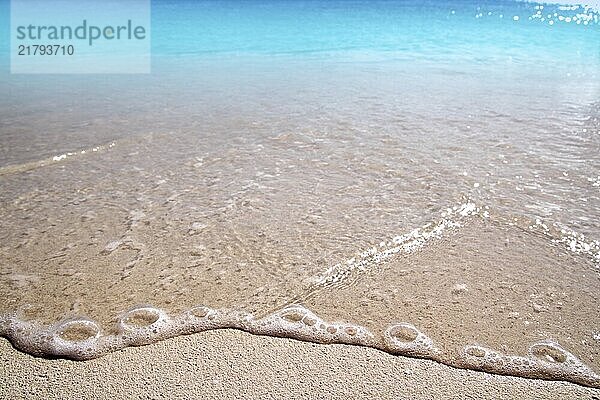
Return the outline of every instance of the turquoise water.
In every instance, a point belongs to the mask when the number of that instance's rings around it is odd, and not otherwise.
[[[374,55],[387,59],[452,59],[476,62],[504,60],[510,56],[517,62],[530,62],[538,57],[542,63],[554,59],[598,63],[598,27],[597,14],[588,13],[595,16],[587,26],[561,22],[552,14],[573,15],[577,11],[560,11],[557,6],[546,6],[542,11],[545,20],[528,20],[539,11],[536,4],[517,2],[449,2],[441,1],[416,3],[408,1],[284,1],[220,2],[158,2],[154,4],[153,30],[156,35],[152,50],[156,55],[251,54],[280,55],[296,55],[303,54],[317,58],[338,57],[342,55]],[[549,25],[548,14],[557,21],[557,25]]]
[[[330,57],[379,57],[390,60],[406,60],[410,59],[461,60],[473,62],[513,61],[522,63],[559,61],[563,63],[587,63],[597,66],[599,54],[598,44],[599,26],[598,15],[594,8],[579,6],[575,9],[557,5],[541,5],[537,3],[506,1],[472,2],[431,1],[415,3],[407,1],[152,1],[152,52],[155,57],[177,57],[225,54],[232,57],[258,54],[269,56],[293,55],[326,59]],[[0,52],[6,65],[8,51],[9,3],[5,0],[0,3],[2,34],[0,41]]]

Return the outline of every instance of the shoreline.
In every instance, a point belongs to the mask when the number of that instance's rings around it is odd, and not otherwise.
[[[600,390],[562,381],[549,381],[490,374],[483,372],[454,368],[433,361],[392,355],[372,348],[340,344],[322,345],[290,339],[254,335],[234,329],[223,329],[182,336],[141,347],[131,347],[85,362],[68,360],[36,358],[14,349],[6,339],[0,340],[0,398],[22,399],[49,398],[112,398],[116,395],[140,398],[282,398],[341,398],[389,398],[401,396],[420,399],[461,399],[467,396],[480,399],[514,398],[527,399],[573,398],[595,400],[600,399]]]

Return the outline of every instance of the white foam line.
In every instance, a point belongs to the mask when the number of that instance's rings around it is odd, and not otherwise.
[[[379,246],[375,246],[362,252],[357,256],[329,268],[313,280],[315,285],[327,285],[336,284],[348,277],[354,270],[365,271],[389,259],[396,254],[401,253],[409,254],[420,249],[432,240],[440,238],[445,232],[458,229],[463,225],[466,218],[475,215],[486,217],[490,216],[487,211],[482,212],[473,202],[468,202],[448,209],[442,213],[442,219],[436,223],[430,223],[420,228],[415,229],[409,233],[396,236],[388,242],[380,242]]]
[[[597,269],[600,269],[600,241],[589,239],[584,235],[568,228],[562,227],[557,224],[549,226],[538,217],[529,227],[530,230],[541,230],[545,235],[549,236],[552,243],[564,245],[565,249],[571,252],[584,255],[588,257],[593,261],[594,265]],[[551,227],[558,232],[558,238],[554,236],[551,230]]]
[[[105,334],[100,326],[92,320],[85,318],[76,318],[63,321],[49,327],[37,323],[20,320],[16,314],[0,316],[0,334],[10,340],[14,347],[28,353],[40,356],[51,356],[81,360],[96,358],[127,347],[144,345],[183,335],[218,329],[234,328],[258,335],[292,338],[320,344],[335,343],[357,345],[375,348],[394,354],[431,359],[450,365],[495,373],[534,378],[566,380],[593,387],[600,387],[600,377],[572,354],[555,342],[545,341],[532,344],[527,357],[505,355],[478,345],[466,346],[461,354],[454,360],[443,357],[431,338],[409,323],[396,323],[389,325],[382,337],[376,337],[366,328],[360,325],[325,321],[302,305],[291,305],[258,320],[251,314],[238,311],[200,306],[183,313],[171,315],[160,309],[146,305],[133,308],[120,315],[117,334]],[[137,315],[149,317],[146,325],[139,326],[127,321]],[[64,336],[71,330],[87,332],[88,336],[77,339],[69,339]]]
[[[600,1],[596,0],[579,1],[575,0],[548,1],[541,1],[523,0],[519,1],[526,3],[547,5],[570,6],[576,6],[592,8],[596,10],[600,10]]]
[[[44,159],[25,163],[5,166],[0,168],[0,176],[10,174],[23,172],[54,164],[78,156],[84,155],[88,153],[95,153],[104,151],[110,149],[116,145],[115,141],[108,144],[97,146],[73,152],[68,152]]]

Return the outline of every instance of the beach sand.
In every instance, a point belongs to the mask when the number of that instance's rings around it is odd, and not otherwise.
[[[370,348],[345,345],[320,345],[293,340],[252,335],[238,330],[218,330],[175,338],[147,346],[126,349],[95,360],[80,362],[36,358],[13,349],[8,341],[0,339],[0,399],[55,399],[92,398],[96,399],[137,398],[153,399],[162,398],[215,398],[222,399],[261,398],[316,399],[321,398],[374,399],[399,398],[422,399],[495,399],[504,398],[535,399],[600,399],[600,390],[563,382],[524,379],[453,368],[431,361],[395,356]]]

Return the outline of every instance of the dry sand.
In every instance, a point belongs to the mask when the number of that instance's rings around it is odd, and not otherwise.
[[[600,400],[600,390],[587,388],[570,383],[523,379],[452,368],[432,361],[393,356],[374,349],[344,345],[320,345],[292,340],[258,336],[235,330],[221,330],[180,337],[147,346],[127,349],[87,362],[35,358],[14,350],[6,340],[0,340],[0,397],[4,399],[65,399],[86,398],[101,399],[132,398],[207,399],[274,398],[299,399],[342,398],[351,399],[362,398],[375,399],[398,398],[423,399],[583,399]]]

